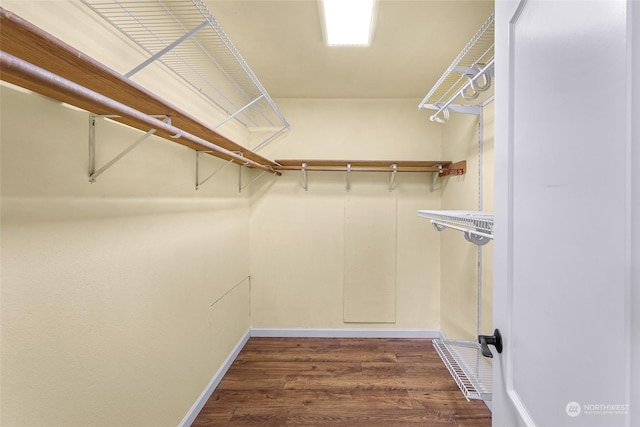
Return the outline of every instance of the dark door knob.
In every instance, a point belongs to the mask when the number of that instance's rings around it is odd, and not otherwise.
[[[502,339],[500,331],[496,328],[493,335],[479,335],[478,340],[481,345],[481,349],[482,355],[489,358],[493,358],[493,354],[487,345],[494,345],[498,353],[502,353]]]

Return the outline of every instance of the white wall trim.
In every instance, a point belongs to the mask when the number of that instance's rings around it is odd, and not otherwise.
[[[213,393],[232,364],[251,336],[251,329],[249,329],[240,340],[229,355],[222,365],[215,374],[180,423],[178,427],[189,427],[195,420],[197,416]]]
[[[442,336],[441,332],[436,329],[393,329],[375,328],[325,329],[303,328],[251,328],[251,337],[260,337],[315,338],[432,338],[438,338]]]

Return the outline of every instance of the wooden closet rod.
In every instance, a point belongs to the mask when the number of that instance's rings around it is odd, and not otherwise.
[[[281,175],[270,166],[266,166],[211,143],[199,137],[189,133],[158,119],[57,75],[0,50],[1,79],[19,86],[38,91],[37,87],[46,87],[50,93],[61,95],[59,99],[68,101],[70,95],[76,102],[76,106],[86,109],[87,105],[99,107],[112,114],[118,115],[131,120],[139,125],[143,124],[162,132],[175,140],[183,139],[200,147],[204,150],[210,150],[236,160],[240,164],[249,166],[278,175]]]

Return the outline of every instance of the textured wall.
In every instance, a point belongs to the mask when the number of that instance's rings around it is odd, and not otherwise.
[[[90,184],[87,177],[88,115],[40,96],[2,87],[1,98],[2,243],[1,274],[2,296],[2,389],[1,424],[9,426],[45,426],[123,425],[152,426],[177,425],[249,326],[249,199],[237,192],[237,171],[229,168],[196,193],[193,180],[194,158],[192,150],[152,137]],[[101,121],[98,126],[98,165],[103,163],[142,134],[117,124]],[[213,169],[223,162],[206,158],[205,166]]]
[[[395,191],[389,192],[389,175],[385,173],[352,173],[350,193],[346,191],[346,175],[341,172],[309,172],[308,192],[302,188],[301,172],[289,172],[275,181],[259,181],[253,189],[251,223],[252,317],[254,326],[278,328],[330,328],[377,327],[411,329],[410,328],[439,328],[440,237],[416,211],[420,209],[439,209],[440,192],[429,192],[429,173],[398,174]],[[418,100],[287,100],[277,101],[293,128],[288,138],[266,148],[264,153],[273,158],[436,160],[440,158],[441,127],[429,122],[425,113],[417,111]],[[378,235],[360,235],[358,243],[348,240],[359,234],[346,229],[350,223],[346,218],[350,204],[360,204],[364,201],[371,207],[368,220],[388,227],[390,203],[396,204],[395,251],[396,270],[390,276],[395,282],[395,322],[389,324],[389,315],[367,316],[369,323],[345,323],[344,290],[347,267],[351,286],[358,276],[366,278],[364,267],[350,265],[344,247],[361,247],[363,251],[378,244]],[[383,259],[370,259],[370,266],[389,261],[386,252]],[[359,284],[366,293],[367,282]],[[360,268],[362,275],[351,268]]]

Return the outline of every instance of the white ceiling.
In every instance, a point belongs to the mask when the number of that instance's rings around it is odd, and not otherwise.
[[[422,98],[433,85],[493,10],[493,1],[475,0],[378,0],[372,42],[369,47],[329,47],[324,44],[318,0],[205,0],[207,5],[259,79],[273,98]]]

